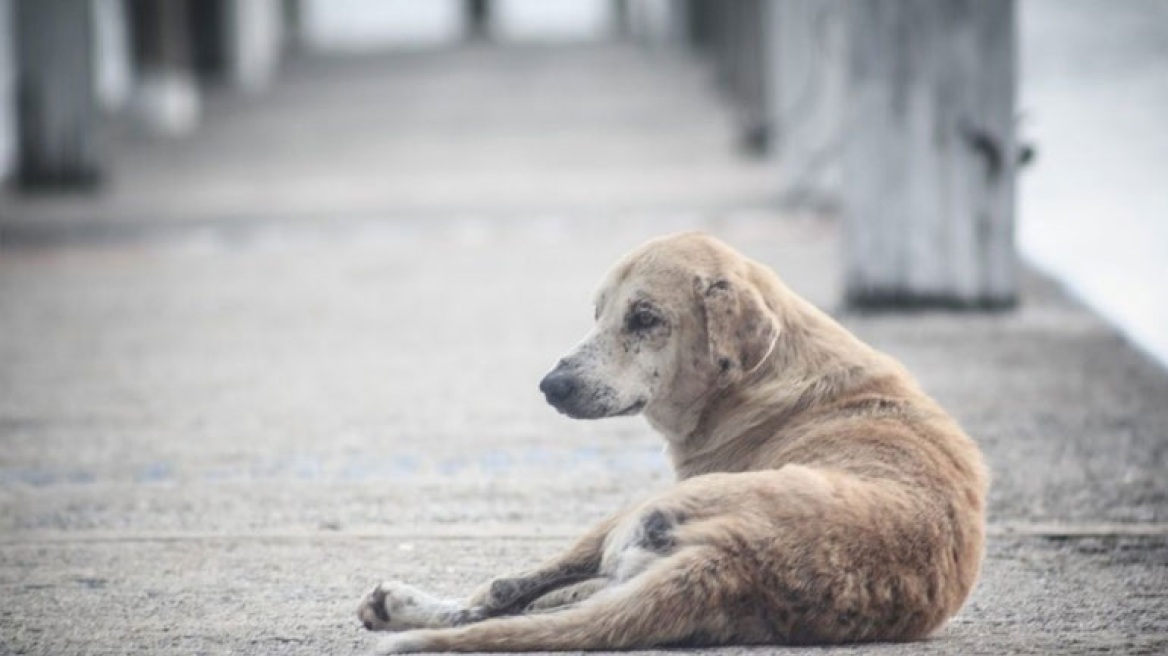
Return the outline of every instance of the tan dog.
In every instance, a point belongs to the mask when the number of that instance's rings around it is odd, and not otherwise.
[[[596,300],[596,327],[540,384],[551,405],[572,417],[596,418],[641,412],[665,438],[679,481],[671,490],[603,521],[565,553],[526,574],[495,580],[466,601],[438,600],[401,583],[382,583],[364,598],[357,614],[368,629],[396,631],[380,646],[383,652],[625,649],[672,645],[793,644],[915,640],[928,635],[959,609],[977,579],[983,548],[986,475],[978,448],[896,362],[859,341],[840,325],[786,288],[772,272],[706,235],[684,234],[651,241],[622,260],[608,275]]]

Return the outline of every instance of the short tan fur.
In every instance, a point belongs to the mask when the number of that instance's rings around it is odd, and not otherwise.
[[[381,652],[629,649],[669,645],[797,644],[916,640],[929,635],[957,612],[975,584],[982,559],[987,476],[978,447],[895,360],[871,348],[785,286],[773,272],[708,235],[688,233],[652,240],[617,263],[597,293],[597,326],[542,382],[550,403],[572,417],[593,418],[641,412],[663,436],[679,482],[669,490],[600,523],[563,554],[524,574],[496,579],[466,600],[438,600],[401,583],[382,583],[363,599],[357,614],[369,629],[396,631],[380,645]]]

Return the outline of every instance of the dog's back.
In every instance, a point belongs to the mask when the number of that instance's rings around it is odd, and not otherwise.
[[[768,269],[748,260],[744,278],[757,291],[768,310],[780,318],[782,337],[773,356],[707,410],[694,447],[671,445],[675,469],[683,479],[715,472],[768,471],[757,482],[767,499],[731,504],[725,515],[767,513],[768,521],[742,525],[741,543],[761,545],[752,558],[761,565],[754,574],[770,582],[757,588],[760,603],[769,600],[779,618],[789,618],[788,627],[772,637],[782,642],[826,642],[915,639],[929,634],[960,608],[976,581],[982,559],[987,475],[978,447],[896,361],[860,342],[842,326],[788,290]]]

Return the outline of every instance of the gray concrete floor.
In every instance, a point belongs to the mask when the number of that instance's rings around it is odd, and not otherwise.
[[[3,653],[357,654],[374,643],[352,616],[359,595],[378,579],[399,578],[448,594],[461,593],[497,573],[525,567],[562,546],[585,525],[670,483],[658,441],[641,419],[572,422],[544,405],[535,387],[540,375],[589,325],[591,289],[614,258],[650,236],[685,228],[707,229],[774,267],[793,286],[870,342],[902,359],[981,443],[993,470],[990,542],[982,582],[962,613],[927,643],[814,650],[844,653],[1163,653],[1168,639],[1168,376],[1044,277],[1027,275],[1022,307],[1011,313],[853,315],[838,311],[839,231],[827,220],[778,216],[768,210],[775,170],[734,156],[727,114],[692,63],[608,48],[555,51],[466,51],[391,59],[300,62],[264,98],[217,97],[204,130],[190,142],[149,143],[118,137],[115,185],[101,198],[4,199],[0,212],[0,642]]]

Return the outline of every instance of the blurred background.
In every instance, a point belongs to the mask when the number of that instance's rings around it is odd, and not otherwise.
[[[1011,305],[1017,298],[1012,251],[1059,279],[1161,362],[1168,360],[1166,179],[1166,6],[1155,0],[1137,0],[1110,7],[1089,0],[1021,2],[1013,13],[958,4],[942,13],[906,4],[901,17],[877,6],[867,15],[842,3],[705,2],[701,0],[404,0],[323,0],[0,2],[0,178],[10,181],[1,206],[0,241],[9,244],[132,223],[139,230],[206,220],[407,214],[611,211],[668,206],[694,211],[742,207],[807,212],[849,221],[856,248],[846,261],[846,297],[871,304]],[[882,52],[912,58],[935,47],[921,22],[965,20],[952,60],[896,70],[860,65]],[[908,99],[923,88],[937,105],[882,114],[865,105],[890,89]],[[956,181],[987,160],[1004,167],[996,182]],[[892,37],[866,40],[849,22],[885,20]],[[936,121],[953,123],[954,138],[922,136]],[[884,140],[882,121],[905,119],[905,132]],[[977,93],[960,94],[940,82],[961,76]],[[981,220],[965,218],[987,202],[993,211]],[[899,74],[921,89],[894,90]],[[907,44],[895,29],[925,36]],[[184,202],[170,201],[180,185]]]
[[[362,653],[369,643],[351,616],[360,593],[378,579],[399,578],[454,595],[492,573],[517,569],[561,546],[584,526],[672,481],[658,438],[637,418],[574,423],[544,405],[537,380],[590,327],[592,290],[612,261],[647,238],[678,230],[705,229],[776,270],[788,284],[870,343],[902,360],[980,442],[993,472],[988,560],[977,595],[930,649],[944,653],[1072,653],[1077,649],[1157,653],[1168,648],[1168,119],[1168,1],[1153,0],[0,0],[0,597],[0,653]]]

